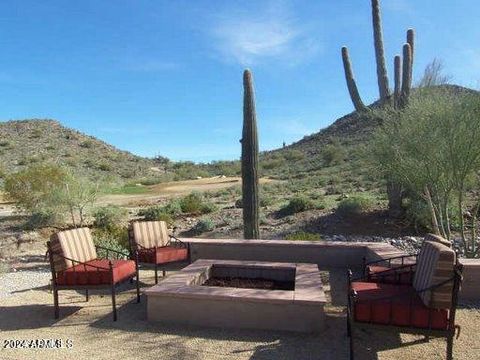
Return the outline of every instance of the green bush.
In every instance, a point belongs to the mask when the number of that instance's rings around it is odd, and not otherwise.
[[[144,220],[149,221],[163,221],[167,222],[167,223],[170,227],[174,222],[172,215],[166,212],[164,207],[160,206],[152,206],[145,209],[139,210],[138,215],[143,217]]]
[[[63,216],[57,212],[51,209],[39,209],[32,213],[25,224],[24,227],[31,230],[55,225],[59,223],[63,222]]]
[[[291,199],[290,199],[288,203],[280,209],[280,213],[285,216],[290,215],[308,210],[312,209],[316,206],[315,205],[313,201],[305,197],[301,196],[297,196]]]
[[[201,194],[197,192],[192,192],[192,193],[180,199],[180,206],[182,210],[183,213],[199,213],[201,212],[201,208],[203,204],[203,199]]]
[[[210,202],[205,202],[207,203],[203,203],[201,207],[201,212],[202,214],[206,214],[214,212],[218,209],[216,205],[215,204]]]
[[[98,229],[94,229],[93,234],[94,243],[99,246],[105,247],[107,248],[129,254],[128,233],[126,227],[120,228],[120,227],[114,230]],[[107,251],[98,249],[97,253],[99,257],[105,258],[107,254]],[[115,258],[115,254],[111,253],[109,255],[110,258]]]
[[[179,200],[175,199],[168,202],[163,208],[164,212],[171,215],[175,217],[181,215],[182,213],[182,208]]]
[[[285,239],[288,240],[320,240],[322,239],[321,235],[317,233],[313,233],[301,231],[290,234],[288,234]]]
[[[330,166],[338,164],[345,159],[346,154],[344,148],[339,145],[330,144],[325,147],[321,152],[321,156],[324,162],[327,166]]]
[[[204,214],[212,212],[216,210],[215,205],[209,202],[205,201],[205,200],[201,193],[197,192],[193,192],[188,195],[180,199],[179,203],[183,213],[192,214]]]
[[[120,227],[124,226],[128,219],[128,211],[124,208],[118,206],[112,205],[107,205],[96,209],[93,214],[94,220],[94,226],[99,228],[111,230]]]
[[[202,219],[194,226],[193,231],[196,234],[201,234],[205,232],[213,231],[215,227],[215,226],[214,222],[210,219],[206,218],[207,219]]]
[[[341,216],[358,215],[368,210],[372,207],[372,200],[369,198],[358,196],[354,196],[340,201],[337,208],[336,212]]]

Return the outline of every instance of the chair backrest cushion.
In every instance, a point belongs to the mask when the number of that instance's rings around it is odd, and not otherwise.
[[[418,291],[422,290],[441,283],[452,278],[454,274],[455,256],[455,252],[450,248],[438,242],[424,241],[423,245],[417,257],[416,269],[413,281],[413,287]],[[445,309],[450,307],[452,298],[453,285],[453,281],[451,281],[430,291],[424,291],[419,294],[424,304],[429,307]]]
[[[133,222],[132,225],[134,242],[144,248],[149,248],[166,246],[169,240],[169,235],[167,226],[166,222],[162,221],[141,221],[137,222]]]
[[[452,247],[450,246],[452,245],[450,241],[438,235],[430,233],[429,233],[425,235],[424,240],[427,241],[437,242],[442,244],[448,247]]]
[[[61,271],[76,265],[75,263],[70,260],[64,259],[56,254],[58,254],[77,261],[84,262],[96,259],[97,255],[94,243],[91,234],[90,229],[86,227],[63,231],[62,231],[52,235],[50,248],[53,254],[53,259],[55,271]]]

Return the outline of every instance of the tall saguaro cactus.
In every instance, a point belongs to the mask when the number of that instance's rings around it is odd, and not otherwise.
[[[372,0],[372,18],[373,24],[374,42],[376,62],[377,72],[377,77],[380,96],[381,102],[386,102],[390,97],[389,83],[388,76],[385,59],[384,47],[383,38],[381,17],[379,0]]]
[[[242,167],[242,195],[243,209],[244,239],[255,239],[259,238],[259,202],[258,179],[258,151],[259,151],[256,119],[255,100],[252,73],[248,69],[244,71],[243,78],[244,93],[243,114],[242,151],[241,159]]]
[[[366,110],[366,107],[361,99],[356,82],[354,76],[351,63],[349,56],[348,49],[347,47],[342,47],[342,58],[343,62],[346,81],[349,92],[354,106],[357,111],[362,111]]]
[[[373,32],[376,63],[377,80],[379,89],[380,99],[380,103],[384,105],[392,105],[391,94],[389,87],[389,79],[385,59],[385,55],[380,6],[380,0],[371,0]],[[342,47],[342,58],[347,85],[351,99],[357,111],[369,110],[363,103],[353,74],[352,66],[347,47]],[[402,79],[401,58],[395,57],[395,68],[395,83],[393,105],[397,108],[401,107]],[[412,79],[414,38],[415,34],[413,29],[408,29],[407,34],[407,43],[410,45],[411,51],[409,71],[409,78]],[[408,96],[409,90],[405,94],[405,101]]]

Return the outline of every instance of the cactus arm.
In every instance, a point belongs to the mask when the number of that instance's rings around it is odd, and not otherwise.
[[[408,98],[409,98],[412,81],[412,73],[411,68],[412,64],[411,55],[412,54],[410,45],[407,43],[403,45],[403,62],[402,81],[401,102],[401,106],[404,107],[408,104]]]
[[[349,93],[354,106],[357,111],[364,111],[367,109],[362,100],[361,99],[356,82],[353,72],[351,63],[347,47],[342,47],[341,51],[346,81]]]
[[[388,102],[390,95],[388,75],[386,66],[385,57],[383,38],[381,17],[379,0],[371,0],[372,8],[372,16],[373,24],[374,42],[375,52],[377,71],[377,77],[379,89],[380,97],[381,102]]]
[[[259,203],[258,180],[258,142],[255,103],[254,91],[252,74],[249,70],[245,70],[243,77],[244,94],[243,115],[242,152],[242,191],[243,209],[244,239],[255,239],[259,238]]]
[[[401,90],[401,84],[402,78],[401,80],[402,74],[401,76],[402,71],[401,66],[402,68],[401,58],[400,54],[394,57],[394,81],[395,85],[394,90],[394,105],[396,109],[399,105],[400,104]]]

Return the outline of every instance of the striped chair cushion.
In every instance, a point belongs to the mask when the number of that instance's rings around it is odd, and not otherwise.
[[[429,233],[430,234],[426,234],[424,238],[425,241],[437,242],[442,244],[448,247],[451,247],[451,242],[448,240],[438,235]]]
[[[413,286],[417,291],[422,290],[435,285],[452,278],[454,273],[455,255],[454,251],[441,243],[429,241],[424,241],[422,248],[417,258],[416,272],[413,281]],[[452,291],[453,287],[453,280],[435,289],[423,292],[419,294],[424,304],[429,307],[438,308],[449,308],[451,304]]]
[[[93,240],[89,228],[84,227],[60,232],[52,235],[51,240],[51,249],[53,253],[53,259],[55,271],[61,271],[69,268],[75,265],[72,261],[68,260],[56,255],[56,254],[60,254],[68,258],[82,262],[87,262],[96,259],[97,255]]]
[[[132,225],[134,242],[144,248],[149,248],[166,246],[169,240],[169,235],[166,222],[162,221],[143,221],[141,222],[134,222]]]

